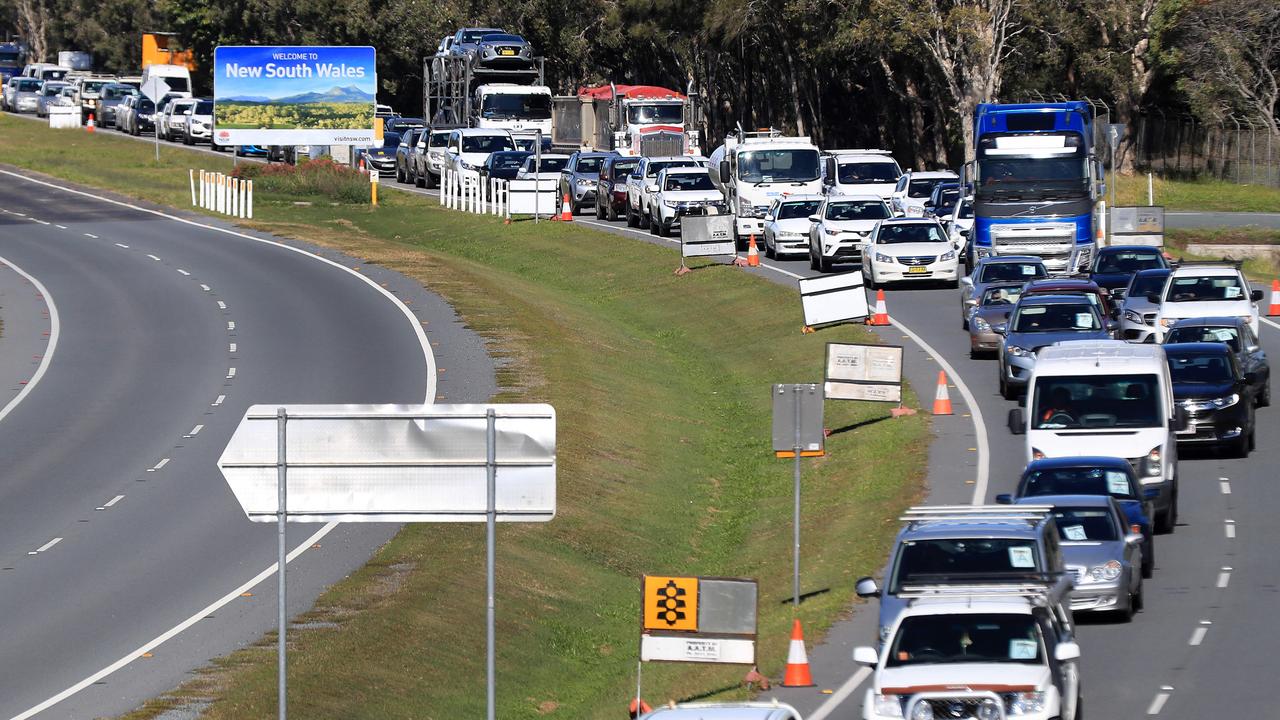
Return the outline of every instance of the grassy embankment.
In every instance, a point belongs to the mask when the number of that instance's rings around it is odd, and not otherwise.
[[[499,714],[505,718],[618,718],[634,688],[641,572],[748,576],[760,579],[761,671],[780,676],[792,610],[782,602],[790,591],[790,464],[770,457],[770,382],[819,380],[825,341],[869,341],[866,330],[848,326],[802,337],[796,291],[705,262],[683,279],[671,276],[678,259],[670,250],[572,225],[499,222],[441,210],[427,198],[384,192],[381,208],[330,205],[321,199],[258,195],[254,227],[335,247],[413,276],[446,297],[500,358],[501,401],[550,401],[559,411],[559,515],[551,524],[500,527],[498,556]],[[408,526],[363,569],[325,593],[304,620],[319,621],[291,636],[290,709],[303,718],[459,718],[480,716],[483,706],[483,534],[480,526]],[[884,405],[828,403],[829,457],[805,462],[804,589],[831,589],[803,603],[800,614],[812,636],[837,618],[851,597],[853,579],[879,566],[896,525],[893,514],[919,494],[927,432],[926,415],[889,421]],[[0,156],[10,163],[180,207],[189,206],[186,168],[227,169],[229,159],[165,148],[163,165],[153,166],[151,146],[105,135],[56,134],[31,124],[0,117]],[[274,712],[274,649],[267,637],[264,644],[219,660],[208,672],[130,717],[146,719],[175,704],[210,699],[204,717],[260,719]],[[740,696],[741,668],[656,664],[645,669],[645,695],[650,701],[703,695]],[[149,661],[163,663],[163,645]]]
[[[1156,176],[1153,180],[1155,205],[1163,206],[1167,211],[1274,212],[1280,212],[1280,188],[1256,185],[1246,185],[1214,180],[1192,181],[1165,179]],[[1146,174],[1140,174],[1129,177],[1120,176],[1116,190],[1118,205],[1148,205],[1148,187]]]

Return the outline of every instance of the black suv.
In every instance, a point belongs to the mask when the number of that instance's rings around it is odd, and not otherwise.
[[[597,219],[619,220],[619,215],[626,211],[627,199],[626,179],[632,170],[639,164],[640,158],[616,155],[608,155],[600,165],[595,202],[596,214]]]
[[[1169,366],[1175,402],[1183,408],[1188,421],[1186,429],[1177,432],[1178,443],[1221,446],[1240,457],[1247,457],[1255,444],[1255,405],[1253,385],[1256,381],[1255,373],[1243,371],[1230,347],[1224,343],[1193,342],[1168,345],[1164,348]]]

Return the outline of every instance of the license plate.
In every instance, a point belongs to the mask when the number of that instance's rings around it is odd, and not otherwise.
[[[504,56],[512,56],[516,55],[516,50],[509,48],[503,48],[499,50],[499,55]]]
[[[908,274],[925,274],[929,272],[928,267],[919,266],[908,268]]]

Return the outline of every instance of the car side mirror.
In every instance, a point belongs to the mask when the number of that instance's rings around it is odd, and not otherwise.
[[[1145,298],[1151,303],[1157,305],[1161,304],[1161,299],[1159,294],[1153,293],[1148,293]]]
[[[1127,288],[1116,288],[1110,293],[1113,300],[1120,301],[1126,298],[1127,292]]]
[[[721,184],[726,184],[730,181],[731,175],[730,165],[728,160],[722,160],[719,165],[719,176]]]
[[[1078,659],[1081,655],[1080,647],[1076,642],[1064,642],[1059,644],[1055,647],[1054,658],[1060,662],[1064,662]]]
[[[1105,321],[1105,329],[1110,332],[1114,333],[1119,327],[1118,321],[1113,318],[1110,318]]]
[[[1004,493],[1006,494],[998,494],[995,499],[996,504],[1007,505],[1013,505],[1013,498],[1011,494]]]
[[[1263,292],[1260,290],[1252,290],[1250,296],[1252,302],[1260,302],[1263,298]]]
[[[855,592],[858,597],[868,598],[881,596],[880,590],[874,579],[870,577],[863,577],[858,579],[855,585]]]
[[[991,326],[992,332],[999,335],[1003,336],[1007,334],[1007,323],[996,323]]]
[[[1014,408],[1009,410],[1007,421],[1008,427],[1012,435],[1023,435],[1026,431],[1024,414],[1022,408]]]
[[[1133,534],[1127,534],[1124,539],[1125,544],[1130,546],[1139,545],[1144,541],[1144,537],[1139,533],[1135,533]]]
[[[876,666],[879,660],[878,653],[875,648],[868,646],[859,646],[854,649],[852,656],[854,662],[861,665]]]
[[[971,276],[966,276],[960,280],[961,284],[971,287],[973,286],[974,282]]]

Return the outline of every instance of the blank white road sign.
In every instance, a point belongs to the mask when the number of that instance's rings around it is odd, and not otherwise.
[[[554,408],[547,404],[434,405],[285,405],[287,520],[297,522],[485,522],[487,509],[487,409],[495,410],[496,520],[501,521],[548,521],[556,512],[556,440]],[[277,405],[251,405],[217,463],[250,521],[276,522],[278,508]]]
[[[805,278],[798,281],[805,325],[812,326],[865,319],[869,313],[869,308],[863,285],[863,275],[859,272],[847,272],[839,274]]]

